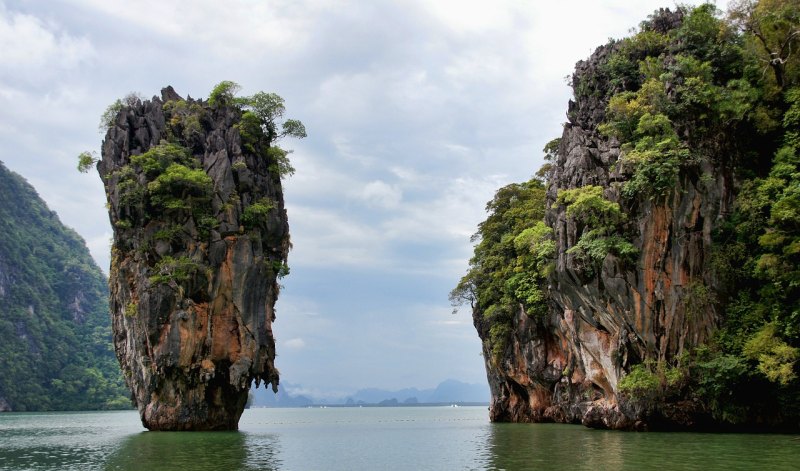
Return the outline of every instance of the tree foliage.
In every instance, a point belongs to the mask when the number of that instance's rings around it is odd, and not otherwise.
[[[795,85],[800,64],[798,56],[800,52],[800,0],[736,0],[731,3],[729,14],[731,23],[746,33],[745,37],[750,43],[755,57],[764,67],[772,70],[775,83],[780,89]]]
[[[564,205],[566,214],[579,224],[578,231],[581,235],[577,243],[566,252],[575,256],[583,265],[589,273],[594,273],[596,269],[605,259],[608,255],[612,254],[624,259],[631,259],[637,252],[636,248],[621,235],[625,233],[622,227],[627,218],[621,211],[619,204],[606,199],[603,194],[603,188],[594,184],[578,188],[559,191],[555,205]]]
[[[241,86],[235,82],[226,80],[221,82],[214,86],[209,96],[208,102],[211,107],[222,107],[234,104],[236,95],[241,89]]]
[[[0,284],[0,398],[4,398],[15,411],[113,409],[130,407],[127,390],[113,352],[108,311],[106,280],[92,259],[84,242],[74,231],[65,227],[25,180],[0,165],[0,195],[4,201],[13,203],[0,206]]]
[[[98,160],[93,153],[87,151],[81,152],[78,157],[78,162],[77,169],[82,173],[88,173],[93,166],[98,162]]]
[[[122,100],[117,99],[105,109],[101,116],[99,125],[98,126],[98,130],[104,133],[114,125],[117,116],[124,106]]]
[[[551,229],[543,223],[545,190],[541,182],[535,179],[525,183],[509,185],[500,189],[486,207],[489,216],[480,225],[472,240],[477,242],[468,272],[450,293],[450,299],[454,306],[469,304],[480,319],[489,342],[488,349],[497,359],[502,354],[512,330],[511,326],[514,315],[522,309],[530,316],[536,317],[545,315],[547,310],[546,278],[552,268],[552,259],[555,247]]]
[[[285,109],[284,99],[275,93],[258,92],[253,95],[244,97],[234,97],[241,88],[235,82],[225,81],[216,86],[209,99],[209,104],[213,107],[220,103],[234,104],[243,110],[241,119],[237,126],[241,136],[243,147],[252,153],[257,154],[267,159],[272,163],[270,167],[272,171],[283,177],[292,175],[295,170],[291,164],[288,156],[293,152],[282,148],[276,143],[285,137],[292,137],[301,139],[307,136],[305,127],[301,121],[293,119],[284,119]]]

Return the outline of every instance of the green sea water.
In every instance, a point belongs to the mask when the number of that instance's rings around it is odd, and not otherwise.
[[[766,470],[800,470],[800,435],[660,433],[632,433],[592,430],[581,426],[550,424],[490,424],[486,407],[405,407],[381,408],[250,409],[244,412],[238,432],[145,432],[135,412],[58,413],[0,413],[0,470],[399,470],[552,470],[612,470],[673,469],[720,470],[743,469]]]

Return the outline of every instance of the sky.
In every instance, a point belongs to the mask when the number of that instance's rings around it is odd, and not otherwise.
[[[0,1],[0,161],[27,179],[64,222],[82,235],[101,269],[108,271],[111,233],[102,185],[97,173],[79,174],[75,157],[84,150],[99,152],[103,136],[98,131],[99,117],[109,104],[133,91],[149,98],[171,84],[180,95],[205,98],[216,83],[229,79],[241,85],[243,96],[259,91],[276,92],[285,99],[288,117],[303,121],[309,134],[305,140],[286,140],[297,173],[283,183],[293,246],[289,259],[291,274],[283,280],[274,329],[282,381],[303,386],[292,392],[335,397],[363,388],[429,388],[448,378],[471,383],[486,382],[479,341],[466,308],[453,314],[447,295],[466,271],[473,246],[469,239],[485,216],[485,204],[501,186],[529,179],[542,164],[542,147],[560,134],[571,92],[567,81],[576,63],[610,38],[622,38],[658,7],[675,7],[667,0],[476,1],[472,0],[334,1],[328,0],[138,1],[100,0]]]

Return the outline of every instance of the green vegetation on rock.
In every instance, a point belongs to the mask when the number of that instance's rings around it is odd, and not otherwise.
[[[283,177],[292,175],[295,171],[289,160],[289,155],[293,152],[277,145],[278,141],[285,137],[292,137],[300,139],[307,137],[304,125],[299,120],[291,119],[283,119],[285,111],[285,104],[284,99],[275,93],[259,92],[247,97],[235,97],[241,87],[234,82],[224,81],[217,85],[210,95],[209,104],[213,107],[223,104],[233,104],[243,110],[240,121],[236,126],[240,133],[243,147],[249,152],[271,161],[270,170]]]
[[[241,87],[233,81],[223,81],[214,87],[207,102],[175,98],[167,99],[161,106],[166,126],[160,142],[141,153],[131,155],[128,162],[114,169],[104,177],[114,181],[117,194],[113,196],[119,206],[114,226],[119,231],[127,231],[128,236],[119,238],[119,246],[125,250],[135,249],[151,261],[151,282],[158,284],[171,282],[180,284],[189,280],[192,274],[205,271],[193,268],[191,260],[183,256],[176,258],[164,254],[170,251],[163,244],[180,248],[182,238],[198,236],[203,243],[208,243],[212,230],[218,229],[223,219],[238,213],[243,229],[267,229],[267,222],[271,214],[280,208],[269,198],[262,198],[244,205],[236,192],[220,196],[208,169],[203,168],[202,150],[214,113],[227,113],[239,135],[246,157],[263,159],[270,173],[280,179],[295,172],[288,157],[291,152],[278,146],[277,142],[285,137],[305,138],[305,126],[298,120],[284,119],[285,109],[284,99],[274,93],[259,92],[247,97],[236,97]],[[140,96],[132,92],[122,100],[116,100],[101,116],[101,129],[106,130],[114,126],[119,116],[142,104]],[[98,162],[93,153],[83,152],[78,157],[78,169],[85,173]],[[241,158],[229,164],[238,177],[250,179],[248,163]],[[223,198],[223,214],[213,206],[215,196]],[[287,268],[275,270],[283,275],[289,272]],[[146,228],[144,236],[133,234]],[[136,247],[131,246],[131,241],[138,239]],[[258,230],[250,235],[259,238]]]
[[[713,242],[715,273],[723,282],[718,293],[712,293],[704,286],[687,291],[687,313],[698,298],[704,306],[716,303],[722,314],[719,328],[710,345],[697,346],[687,367],[692,373],[691,393],[705,402],[714,418],[733,423],[755,420],[765,409],[779,410],[786,416],[799,415],[800,387],[796,374],[800,337],[800,151],[797,135],[800,124],[800,59],[788,52],[800,45],[800,4],[797,0],[736,1],[726,19],[710,3],[685,11],[679,27],[658,32],[646,21],[638,33],[619,42],[606,67],[613,90],[600,131],[621,143],[621,170],[628,175],[620,193],[629,200],[648,198],[667,202],[680,187],[679,179],[694,180],[698,186],[713,184],[713,176],[702,173],[725,163],[728,151],[742,154],[742,158],[733,162],[738,189],[733,213],[720,225]],[[635,393],[644,382],[644,370],[635,366],[620,383],[620,389]]]
[[[608,254],[612,254],[624,259],[632,259],[637,253],[637,249],[621,235],[622,231],[622,226],[626,219],[620,208],[619,204],[605,198],[601,187],[594,185],[588,185],[583,187],[567,190],[559,191],[556,202],[565,206],[567,215],[586,227],[578,241],[567,253],[573,254],[590,273],[601,264]]]
[[[654,199],[663,204],[681,189],[680,179],[694,181],[698,187],[713,184],[713,175],[702,173],[722,166],[731,151],[743,155],[733,163],[738,189],[732,214],[720,224],[713,241],[715,275],[723,281],[717,293],[709,292],[708,287],[691,285],[687,290],[687,314],[714,304],[721,310],[721,323],[710,345],[697,345],[685,370],[692,372],[689,393],[704,401],[715,419],[733,423],[755,420],[766,408],[790,417],[800,412],[800,383],[797,379],[800,338],[800,144],[800,59],[788,52],[800,46],[800,4],[797,0],[737,1],[726,19],[710,4],[683,10],[684,17],[677,29],[656,30],[657,14],[635,34],[614,44],[614,50],[603,71],[610,85],[605,120],[597,127],[602,134],[621,143],[620,171],[626,176],[620,192],[632,205],[638,199]],[[654,384],[664,390],[654,371],[637,365],[620,382],[620,391],[640,396]],[[570,251],[601,257],[614,251],[614,246],[584,243],[594,231],[612,234],[606,219],[585,220],[590,228]],[[586,187],[559,193],[559,203],[572,191],[587,192]],[[601,86],[586,84],[579,90],[600,90]]]
[[[109,287],[116,352],[145,428],[163,430],[235,430],[253,380],[278,386],[279,374],[274,366],[275,344],[271,328],[275,315],[274,305],[280,289],[277,279],[288,274],[289,229],[282,191],[288,152],[274,146],[278,138],[305,135],[302,125],[283,119],[283,100],[275,94],[258,93],[252,97],[236,98],[237,84],[225,81],[213,90],[208,101],[180,97],[171,86],[161,89],[161,95],[121,107],[106,135],[98,170],[105,186],[109,215],[114,227]]]
[[[482,328],[487,330],[489,341],[487,348],[496,360],[502,356],[511,333],[514,316],[522,309],[530,316],[543,316],[547,311],[546,280],[551,268],[551,260],[555,246],[552,237],[552,230],[542,222],[544,212],[545,188],[541,181],[535,179],[525,183],[509,185],[500,189],[486,207],[489,216],[479,227],[472,241],[478,241],[468,272],[449,295],[454,306],[467,303],[484,314]]]

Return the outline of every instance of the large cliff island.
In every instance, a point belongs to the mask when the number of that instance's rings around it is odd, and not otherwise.
[[[235,98],[236,85],[225,81],[213,91],[208,101],[181,98],[170,86],[162,90],[161,95],[145,101],[133,95],[111,106],[104,116],[108,128],[97,167],[105,185],[111,222],[114,230],[109,286],[115,350],[145,428],[156,430],[209,430],[236,429],[253,380],[278,385],[272,324],[275,318],[274,305],[280,289],[276,279],[286,273],[289,233],[280,176],[290,170],[285,151],[274,144],[283,135],[305,136],[301,122],[292,120],[279,121],[283,114],[283,101],[277,95],[260,93],[248,98]],[[94,162],[84,154],[84,168]]]
[[[635,430],[737,427],[794,430],[800,429],[800,382],[797,375],[800,341],[800,50],[800,2],[792,1],[741,2],[723,19],[712,5],[656,11],[633,36],[601,46],[589,59],[578,63],[572,79],[573,96],[562,136],[545,147],[547,163],[532,181],[503,187],[488,205],[489,218],[480,225],[470,270],[451,294],[455,303],[472,303],[474,323],[480,336],[492,395],[490,414],[493,421],[582,423],[592,427]]]

